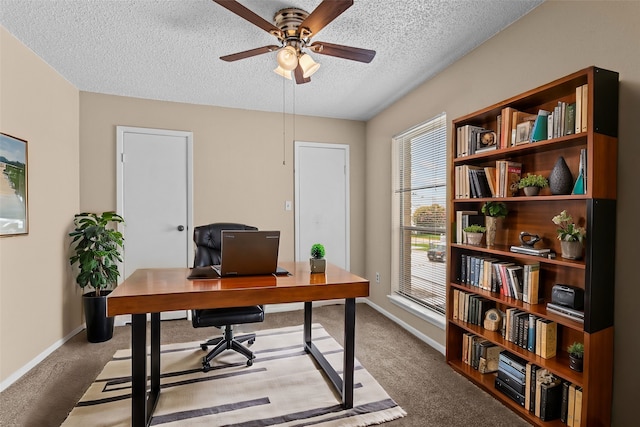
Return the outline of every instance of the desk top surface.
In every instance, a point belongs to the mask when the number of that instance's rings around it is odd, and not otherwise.
[[[188,268],[162,268],[138,269],[116,288],[107,299],[107,310],[109,316],[125,314],[137,314],[177,310],[232,307],[259,304],[269,304],[363,297],[369,296],[369,281],[327,262],[326,274],[311,274],[308,262],[281,263],[281,266],[290,272],[291,276],[252,276],[200,279],[187,279],[192,270]]]

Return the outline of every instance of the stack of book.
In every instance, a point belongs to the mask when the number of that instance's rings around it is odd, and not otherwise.
[[[499,356],[498,373],[495,382],[495,388],[522,406],[525,407],[526,377],[526,362],[525,360],[504,350]]]
[[[463,362],[483,374],[497,371],[499,356],[502,351],[502,348],[483,338],[469,332],[463,334],[462,343],[463,352],[462,357]]]

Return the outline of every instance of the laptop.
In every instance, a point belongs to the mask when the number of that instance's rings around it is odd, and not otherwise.
[[[220,277],[236,276],[280,274],[277,267],[280,231],[227,230],[222,230],[221,235],[221,264],[212,266]]]

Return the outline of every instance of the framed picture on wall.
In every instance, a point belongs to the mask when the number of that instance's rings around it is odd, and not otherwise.
[[[27,141],[0,132],[0,237],[28,234],[28,211],[27,170],[28,166],[27,155]]]

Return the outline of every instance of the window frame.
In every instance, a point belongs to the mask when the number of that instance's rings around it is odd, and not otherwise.
[[[443,301],[441,311],[416,298],[407,295],[401,292],[402,273],[402,261],[406,256],[407,247],[406,243],[401,247],[402,234],[410,230],[421,229],[412,224],[404,225],[402,219],[407,217],[405,210],[401,204],[407,202],[403,200],[402,172],[407,177],[402,163],[400,145],[408,142],[435,130],[442,134],[442,157],[441,162],[438,166],[439,172],[444,174],[443,179],[444,185],[433,186],[443,193],[438,200],[444,208],[444,239],[442,243],[446,244],[449,233],[449,225],[447,220],[449,175],[447,159],[448,153],[447,146],[448,142],[447,137],[448,132],[446,115],[445,111],[428,120],[402,132],[392,138],[392,251],[391,293],[388,297],[390,301],[422,319],[431,323],[445,330],[446,300],[446,274],[448,262],[448,256],[444,263],[444,276],[441,295]],[[404,192],[410,189],[404,185]],[[411,250],[411,242],[408,249]]]

